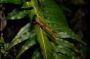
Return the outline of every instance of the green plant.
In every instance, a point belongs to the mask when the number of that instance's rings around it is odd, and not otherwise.
[[[21,28],[19,32],[17,34],[12,40],[10,43],[8,43],[4,42],[3,36],[2,38],[1,36],[0,43],[0,56],[1,58],[2,54],[7,55],[7,54],[12,47],[14,47],[20,43],[22,43],[24,40],[25,42],[18,51],[18,52],[15,58],[18,59],[19,59],[22,54],[29,49],[33,47],[32,46],[38,45],[38,47],[33,51],[31,59],[43,59],[41,58],[46,59],[77,59],[76,53],[79,51],[75,45],[77,44],[84,45],[86,44],[69,28],[65,17],[63,11],[63,9],[58,6],[55,2],[54,0],[33,0],[29,1],[21,0],[23,1],[19,0],[1,0],[0,3],[7,3],[20,4],[24,4],[19,8],[15,9],[11,12],[7,14],[9,15],[5,18],[8,20],[8,19],[11,20],[16,20],[16,19],[18,20],[26,16],[27,14],[29,18],[29,20],[30,22]]]

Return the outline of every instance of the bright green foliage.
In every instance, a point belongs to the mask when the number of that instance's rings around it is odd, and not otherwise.
[[[36,49],[33,54],[33,55],[31,59],[42,59],[39,49]]]
[[[13,10],[10,14],[9,12],[7,19],[9,20],[13,20],[18,19],[16,20],[21,19],[26,16],[28,12],[24,10],[24,11]]]
[[[22,29],[21,27],[21,30],[19,32],[18,34],[17,32],[17,34],[13,40],[9,43],[9,45],[8,49],[12,49],[11,48],[19,43],[20,43],[28,39],[30,39],[30,37],[29,28],[30,24],[25,25]]]
[[[54,2],[56,1],[50,0],[45,0],[43,6],[44,7],[39,7],[35,4],[38,4],[33,1],[35,0],[32,0],[32,4],[35,10],[35,12],[38,18],[39,16],[40,20],[42,20],[46,21],[46,22],[49,26],[50,28],[51,26],[52,31],[56,32],[58,35],[58,37],[63,38],[69,38],[76,39],[78,41],[82,43],[84,42],[80,41],[80,38],[76,35],[75,36],[75,32],[74,34],[72,30],[71,32],[71,30],[68,26],[67,22],[64,15],[63,10],[59,8],[59,6]],[[42,3],[41,4],[42,6]],[[78,40],[78,39],[79,39],[79,40]]]
[[[44,59],[53,59],[54,58],[53,53],[54,53],[54,49],[51,43],[51,41],[50,43],[47,37],[46,38],[44,31],[38,26],[36,26],[35,30],[36,28],[37,38],[37,39],[39,43],[42,50],[42,52]]]
[[[40,45],[39,46],[38,49],[37,49],[33,52],[32,57],[31,59],[43,59],[41,58],[46,59],[77,59],[76,54],[74,53],[78,52],[78,49],[76,49],[74,41],[75,42],[76,42],[80,43],[85,44],[73,31],[69,28],[64,14],[62,9],[58,6],[54,0],[33,0],[25,2],[22,4],[24,5],[20,8],[27,8],[31,7],[34,9],[29,10],[17,11],[19,10],[14,10],[10,13],[8,14],[7,19],[11,20],[15,20],[18,19],[18,20],[25,17],[27,14],[29,17],[30,23],[26,25],[22,28],[20,30],[14,38],[9,44],[8,42],[8,50],[9,50],[16,45],[20,43],[21,43],[26,40],[25,44],[23,45],[22,46],[18,53],[16,58],[19,59],[20,56],[27,50],[36,44]],[[21,0],[10,0],[12,1],[8,0],[7,1],[5,0],[1,0],[0,3],[2,2],[5,3],[16,3],[14,4],[22,3],[23,1],[21,2]],[[34,20],[35,24],[33,22]],[[67,39],[69,40],[64,40]]]
[[[20,3],[25,2],[25,0],[0,0],[0,3],[9,3],[18,4],[22,4]]]
[[[36,43],[35,39],[35,35],[33,35],[30,39],[29,38],[21,48],[19,51],[19,52],[16,58],[18,59],[22,53],[29,49],[31,47],[35,45]]]

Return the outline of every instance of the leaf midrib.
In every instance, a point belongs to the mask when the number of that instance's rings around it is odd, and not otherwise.
[[[45,46],[45,42],[44,39],[45,41],[42,30],[40,27],[40,32],[43,44],[44,48],[43,48],[45,51],[45,55],[46,59],[47,59],[47,55]]]

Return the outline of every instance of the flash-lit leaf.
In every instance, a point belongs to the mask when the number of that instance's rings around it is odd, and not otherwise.
[[[56,41],[58,42],[58,43],[56,47],[56,52],[60,54],[61,53],[66,56],[71,57],[68,59],[72,59],[73,56],[75,56],[75,52],[77,52],[77,50],[74,45],[74,44],[71,43],[65,40],[61,39],[60,39]]]
[[[56,4],[54,0],[45,0],[44,2],[44,6],[41,8],[36,5],[38,5],[36,1],[37,0],[32,0],[32,5],[34,8],[36,14],[39,19],[44,21],[46,23],[51,27],[52,31],[58,34],[57,37],[60,38],[72,38],[72,40],[75,39],[73,40],[78,40],[76,41],[83,43],[81,44],[86,44],[82,41],[81,41],[80,37],[79,37],[69,28],[64,14],[62,9],[60,9],[60,7]],[[48,30],[48,32],[49,32],[49,31]],[[63,34],[63,35],[62,36],[62,34]]]
[[[18,54],[16,58],[17,59],[22,55],[20,54],[22,54],[31,47],[35,45],[36,44],[35,39],[35,35],[34,35],[26,41],[24,45],[22,45],[21,49],[20,49]]]
[[[9,49],[18,44],[19,43],[20,43],[30,38],[30,34],[29,29],[30,23],[28,23],[28,24],[21,28],[19,32],[18,34],[17,32],[17,34],[14,38],[10,43],[8,49]]]
[[[57,45],[55,46],[56,48],[55,59],[61,59],[59,58],[64,59],[76,59],[76,57],[75,53],[78,51],[74,45],[74,44],[71,43],[65,40],[61,39],[57,39]]]
[[[24,10],[24,11],[13,10],[12,12],[8,14],[7,19],[12,20],[16,20],[17,19],[18,20],[24,18],[27,14],[29,12]]]
[[[22,7],[24,8],[31,7],[32,7],[32,5],[30,1],[28,3],[28,1],[24,3]]]
[[[33,54],[31,59],[42,59],[41,54],[39,50],[40,49],[36,49]]]
[[[58,8],[60,7],[54,2],[56,1],[50,0],[44,0],[44,4],[42,5],[45,5],[41,8],[39,7],[36,0],[32,0],[31,3],[32,1],[32,7],[33,5],[34,9],[36,15],[39,20],[44,22],[45,23],[46,23],[51,27],[52,31],[53,32],[57,33],[56,39],[59,38],[57,39],[61,40],[61,38],[64,40],[62,41],[58,42],[60,43],[61,42],[62,44],[63,45],[59,44],[59,47],[63,47],[62,48],[58,48],[57,46],[57,50],[59,50],[56,52],[61,52],[62,53],[67,56],[69,57],[68,58],[68,59],[73,59],[71,58],[75,57],[75,52],[71,50],[75,50],[73,49],[75,48],[72,43],[68,42],[69,40],[67,41],[63,39],[64,38],[72,38],[70,40],[75,40],[83,44],[85,43],[79,38],[81,37],[79,37],[70,29],[68,25],[64,14],[62,9]],[[36,32],[38,33],[37,36],[38,34],[38,38],[43,40],[41,40],[37,40],[40,41],[39,44],[44,46],[41,46],[42,51],[43,49],[42,53],[44,53],[44,56],[42,56],[46,59],[53,59],[48,57],[51,57],[47,54],[50,52],[46,53],[45,52],[45,47],[47,47],[48,47],[48,45],[46,46],[45,43],[47,41],[44,41],[44,43],[43,45],[43,41],[41,41],[46,39],[44,37],[46,35],[43,35],[43,31],[39,28],[40,29],[36,29],[37,31]],[[46,25],[41,25],[44,23],[39,24],[41,23],[37,24],[40,26],[44,26],[43,27]],[[67,58],[67,57],[65,58],[64,57],[64,56],[61,58],[65,59]],[[46,30],[48,33],[50,33],[50,31]],[[41,29],[45,30],[44,28]],[[43,38],[44,39],[42,39],[42,36]],[[64,43],[67,42],[69,43]],[[40,34],[41,32],[42,34]],[[62,57],[62,54],[61,55]]]
[[[52,54],[56,51],[54,51],[55,47],[54,49],[51,43],[45,35],[44,31],[37,25],[36,24],[35,28],[37,36],[37,41],[39,42],[42,54],[44,59],[54,59],[54,55]]]
[[[55,59],[75,59],[77,58],[73,56],[71,57],[72,56],[63,55],[59,53],[55,54]]]
[[[0,0],[0,3],[9,3],[20,4],[23,2],[25,2],[25,0]]]

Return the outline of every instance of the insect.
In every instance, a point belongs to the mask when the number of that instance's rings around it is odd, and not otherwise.
[[[46,32],[50,35],[53,42],[55,42],[56,37],[57,33],[56,32],[52,32],[54,31],[49,27],[50,26],[41,20],[39,20],[41,19],[36,16],[34,16],[33,23],[39,25],[44,31],[45,29],[45,33]]]

